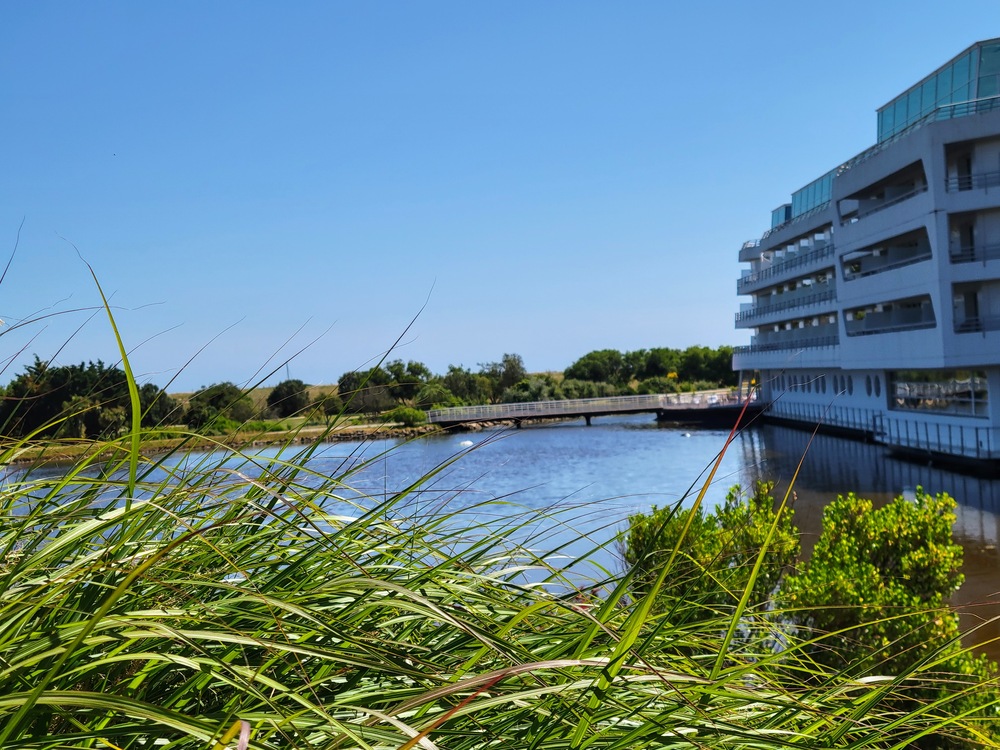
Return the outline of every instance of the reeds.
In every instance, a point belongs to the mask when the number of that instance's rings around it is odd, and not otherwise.
[[[144,459],[131,435],[101,451],[118,450],[119,460],[99,465],[92,459],[55,474],[34,470],[8,472],[0,501],[0,748],[378,748],[903,747],[925,733],[977,731],[944,700],[903,715],[886,708],[918,673],[849,680],[805,660],[789,637],[780,651],[763,636],[731,646],[736,617],[745,633],[773,632],[773,618],[762,629],[744,627],[764,616],[735,606],[692,617],[651,607],[649,598],[632,599],[629,570],[590,585],[557,566],[529,535],[540,519],[535,512],[499,513],[475,524],[430,502],[415,502],[421,483],[378,498],[360,496],[350,488],[357,466],[323,477],[309,468],[316,446],[266,459],[236,452]],[[11,445],[3,455],[8,461],[21,446]]]
[[[675,599],[669,608],[651,606],[671,583],[671,562],[637,595],[630,570],[602,572],[600,580],[585,582],[542,546],[546,526],[565,521],[526,511],[489,514],[493,500],[479,507],[478,518],[420,498],[444,466],[431,469],[421,481],[372,498],[351,487],[364,462],[347,462],[332,477],[314,470],[317,447],[280,449],[274,458],[237,452],[143,456],[143,435],[135,418],[129,433],[59,471],[9,469],[0,492],[0,748],[202,748],[528,749],[723,748],[902,748],[934,733],[990,740],[973,718],[951,708],[977,685],[961,681],[940,699],[901,713],[893,706],[934,659],[903,672],[850,680],[811,661],[790,632],[776,634],[781,619],[747,605],[760,560],[729,607]],[[19,439],[2,445],[0,463],[10,464],[31,442]]]

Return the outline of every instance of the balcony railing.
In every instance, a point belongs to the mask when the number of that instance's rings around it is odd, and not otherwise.
[[[830,205],[830,201],[826,201],[792,218],[791,219],[768,230],[762,235],[761,240],[767,239],[768,237],[790,225],[797,223],[822,212]]]
[[[994,171],[982,173],[963,175],[952,177],[946,179],[946,192],[952,192],[967,191],[977,189],[987,189],[993,187],[1000,187],[1000,171]]]
[[[1000,330],[1000,316],[971,316],[963,319],[955,321],[954,329],[956,333],[984,332]]]
[[[758,343],[735,347],[733,350],[734,354],[751,354],[776,351],[793,350],[807,348],[814,348],[835,346],[839,344],[839,338],[836,334],[812,337],[804,337],[772,342]]]
[[[844,225],[855,223],[861,219],[889,208],[927,191],[929,187],[925,184],[921,184],[903,193],[869,206],[861,207],[844,221],[840,222]]]
[[[934,328],[936,323],[933,317],[910,321],[895,319],[890,315],[876,314],[869,314],[863,321],[848,321],[846,332],[849,337],[901,332],[924,329]]]
[[[815,263],[820,260],[833,256],[835,246],[831,243],[822,247],[811,250],[795,257],[789,258],[756,272],[752,272],[740,278],[738,282],[738,291],[742,294],[744,289],[766,280],[782,275],[790,270]]]
[[[1000,243],[994,243],[990,244],[979,244],[971,246],[964,246],[957,248],[951,250],[949,254],[950,262],[955,263],[982,262],[1000,259]]]
[[[825,291],[811,294],[773,304],[753,307],[741,311],[736,314],[736,323],[775,313],[829,301],[836,298],[836,291],[832,289]]]
[[[850,281],[884,272],[893,270],[930,259],[932,256],[930,249],[928,248],[919,254],[866,269],[863,263],[860,271],[850,271],[850,261],[844,271],[844,277],[845,281]]]
[[[965,116],[984,113],[1000,109],[1000,96],[994,96],[980,99],[942,106],[936,109],[892,136],[855,156],[840,166],[837,170],[838,176],[852,167],[869,159],[887,148],[900,139],[908,135],[917,129],[931,122],[952,119]]]

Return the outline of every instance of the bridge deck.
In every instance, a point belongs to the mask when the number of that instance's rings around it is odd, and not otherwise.
[[[729,407],[728,411],[738,404],[727,389],[692,393],[639,395],[584,399],[575,399],[458,407],[432,410],[428,412],[428,422],[446,425],[453,425],[466,423],[536,419],[577,418],[621,414],[645,413],[654,412],[668,420],[671,411],[688,413],[696,411]]]

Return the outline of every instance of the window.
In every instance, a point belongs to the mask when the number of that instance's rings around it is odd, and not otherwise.
[[[978,417],[988,417],[989,396],[986,375],[981,371],[943,370],[927,370],[923,371],[904,371],[891,373],[887,382],[887,391],[890,409]]]

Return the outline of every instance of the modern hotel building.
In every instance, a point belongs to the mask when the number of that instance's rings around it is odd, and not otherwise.
[[[792,194],[791,201],[772,212],[771,227],[761,239],[744,243],[738,258],[748,265],[738,282],[738,294],[751,297],[736,316],[736,327],[752,330],[751,345],[736,348],[733,367],[759,383],[759,397],[771,418],[856,431],[897,450],[975,460],[1000,461],[1000,38],[976,43],[878,110],[878,143]]]

